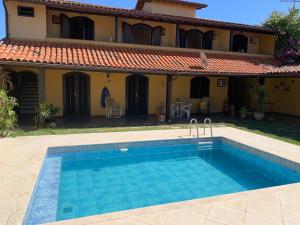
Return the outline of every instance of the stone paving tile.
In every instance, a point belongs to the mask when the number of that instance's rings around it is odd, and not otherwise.
[[[245,221],[245,225],[283,225],[282,219],[281,218],[277,218],[269,217],[266,215],[257,213],[247,212],[246,215]]]
[[[195,224],[206,225],[245,225],[300,225],[300,183],[238,193],[202,199],[181,202],[113,213],[51,223],[58,225],[91,225],[95,224],[102,225],[172,225],[191,225]],[[174,139],[187,134],[189,130],[165,130],[163,131],[141,131],[110,133],[86,134],[63,135],[9,138],[0,139],[0,225],[20,225],[21,223],[48,146],[63,146],[137,141],[148,140]],[[277,140],[232,128],[214,128],[214,136],[222,136],[282,157],[300,163],[300,147]]]
[[[245,212],[241,210],[238,210],[222,206],[218,205],[220,204],[214,204],[210,210],[207,218],[213,221],[220,222],[218,223],[223,223],[227,225],[233,225],[231,224],[238,225],[244,225],[245,217]]]

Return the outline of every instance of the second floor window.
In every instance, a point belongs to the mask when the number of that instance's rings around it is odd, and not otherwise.
[[[87,40],[94,40],[94,21],[86,17],[79,16],[70,18],[65,15],[61,15],[61,37],[66,38],[78,39]]]
[[[241,34],[237,34],[233,36],[232,41],[232,51],[235,52],[245,52],[246,54],[248,47],[248,40],[247,36]]]
[[[161,45],[162,27],[156,27],[152,28],[152,27],[145,24],[138,24],[132,25],[125,23],[123,23],[122,30],[122,34],[123,42],[125,43],[129,43],[147,45],[157,45],[157,46]]]
[[[205,33],[204,33],[201,31],[194,29],[186,31],[182,29],[179,30],[180,42],[180,47],[183,48],[203,49],[212,49],[214,32],[213,31],[209,31]]]

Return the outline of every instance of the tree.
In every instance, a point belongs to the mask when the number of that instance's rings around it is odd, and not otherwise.
[[[279,33],[276,40],[276,56],[286,63],[293,62],[299,62],[300,57],[300,50],[298,40],[300,40],[300,10],[295,8],[291,8],[287,13],[274,11],[266,20],[263,24],[266,27],[278,30]]]

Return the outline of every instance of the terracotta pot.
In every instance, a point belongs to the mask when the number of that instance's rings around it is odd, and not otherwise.
[[[246,114],[241,114],[241,118],[244,119],[246,119],[248,115]]]
[[[254,118],[259,121],[263,120],[264,116],[264,113],[262,112],[254,112]]]

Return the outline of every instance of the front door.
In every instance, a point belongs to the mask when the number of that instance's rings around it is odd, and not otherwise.
[[[77,115],[81,115],[85,116],[90,114],[90,81],[89,76],[83,73],[71,73],[64,75],[64,85],[63,83],[64,89],[64,115],[67,116]]]
[[[126,107],[126,114],[129,115],[144,115],[148,114],[148,78],[144,76],[140,75],[131,75],[126,78],[126,100],[127,98]]]

